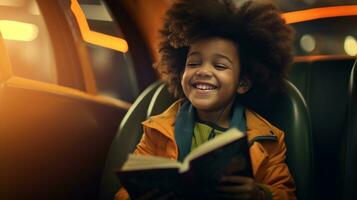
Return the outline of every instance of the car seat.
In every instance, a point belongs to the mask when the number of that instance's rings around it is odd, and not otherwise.
[[[347,138],[345,164],[344,183],[344,187],[343,194],[346,200],[350,200],[357,199],[357,194],[355,190],[357,189],[357,171],[356,173],[357,165],[357,58],[351,71],[348,88],[349,98],[348,105],[347,128]]]
[[[269,106],[258,111],[272,123],[286,132],[287,155],[287,162],[291,172],[296,182],[297,188],[297,195],[299,199],[312,199],[313,176],[312,171],[312,160],[311,133],[309,117],[305,101],[300,93],[294,85],[287,81],[287,92],[280,96],[275,96],[273,101]],[[147,112],[147,117],[163,112],[175,99],[167,90],[167,83],[160,83],[159,87],[150,87],[150,89],[156,89],[155,95],[145,91],[146,98],[152,98],[146,110],[143,105],[139,107],[135,102],[133,106],[128,113],[129,117],[125,116],[120,129],[111,149],[116,149],[116,151],[109,151],[107,164],[105,171],[106,175],[110,174],[115,178],[115,169],[119,168],[123,161],[123,152],[128,153],[134,150],[135,145],[132,141],[129,146],[125,141],[128,140],[133,141],[132,136],[137,142],[142,134],[142,130],[137,127],[141,127],[140,120],[132,115],[138,114],[142,118],[143,113]],[[110,193],[102,196],[113,198],[114,194],[119,188],[118,181],[114,181],[108,182],[109,178],[103,179],[102,187],[115,188],[115,190],[101,190]],[[134,128],[132,130],[127,128],[123,129],[126,123],[131,124]],[[119,146],[117,145],[125,143],[125,145]],[[133,111],[136,109],[141,109],[138,111]],[[146,101],[142,103],[147,105]],[[128,119],[134,119],[130,122]],[[115,186],[110,184],[116,184]]]
[[[136,145],[139,141],[141,137],[143,130],[141,124],[147,117],[147,109],[155,92],[157,92],[157,88],[161,86],[162,82],[158,81],[158,82],[153,83],[142,92],[135,101],[125,115],[119,126],[117,133],[113,140],[112,144],[108,153],[102,176],[100,187],[99,199],[108,199],[112,200],[115,194],[119,189],[120,184],[115,174],[115,170],[119,168],[123,163],[126,159],[128,154],[133,151]]]

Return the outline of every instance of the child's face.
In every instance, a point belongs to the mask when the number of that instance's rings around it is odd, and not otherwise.
[[[232,100],[238,89],[240,72],[240,64],[237,47],[232,41],[225,39],[215,37],[215,38],[202,39],[192,44],[188,53],[184,72],[182,76],[181,84],[185,95],[196,109],[204,111],[217,111],[225,108]]]

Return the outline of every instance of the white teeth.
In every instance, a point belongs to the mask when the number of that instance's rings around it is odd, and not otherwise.
[[[203,90],[211,90],[215,89],[215,87],[210,85],[204,84],[198,84],[194,86],[196,87],[195,88]]]

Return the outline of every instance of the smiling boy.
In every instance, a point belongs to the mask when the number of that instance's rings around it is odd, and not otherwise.
[[[292,60],[292,30],[280,16],[278,9],[273,4],[264,4],[248,1],[237,7],[229,0],[182,0],[172,6],[167,13],[164,26],[161,32],[163,40],[160,46],[160,60],[156,66],[159,73],[165,77],[169,85],[169,90],[175,95],[182,98],[176,102],[160,115],[154,116],[143,122],[144,134],[134,153],[138,154],[159,156],[182,160],[193,149],[231,127],[235,127],[247,133],[250,146],[250,154],[254,177],[232,176],[223,177],[220,184],[215,189],[213,199],[250,199],[254,200],[273,199],[295,199],[295,185],[285,161],[286,149],[284,139],[284,133],[252,110],[255,102],[260,102],[273,91],[283,88],[288,67]],[[154,191],[143,196],[142,199],[162,198],[170,199],[177,196],[173,193],[162,194]],[[117,194],[115,198],[122,199],[129,198],[123,187]],[[254,94],[248,94],[253,90]]]

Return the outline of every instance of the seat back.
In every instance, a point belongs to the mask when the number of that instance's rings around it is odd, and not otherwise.
[[[344,59],[326,60],[314,60],[295,63],[290,74],[290,79],[298,88],[302,93],[307,102],[311,120],[311,124],[314,156],[314,170],[316,190],[316,199],[340,199],[339,191],[342,181],[341,167],[344,163],[345,149],[345,141],[347,136],[347,132],[346,128],[347,124],[348,86],[348,81],[350,73],[354,60],[353,58],[342,58]]]
[[[305,100],[299,91],[291,82],[287,81],[287,91],[286,93],[274,96],[266,107],[261,107],[256,111],[264,117],[271,123],[285,132],[285,139],[287,150],[287,162],[290,171],[296,183],[298,199],[305,199],[303,200],[313,199],[314,195],[313,185],[314,186],[313,166],[312,141],[310,120],[308,111]]]
[[[161,84],[158,88],[153,96],[148,108],[147,113],[147,118],[151,116],[156,115],[161,113],[166,109],[176,100],[168,91],[168,85],[166,84]]]
[[[102,176],[100,192],[99,199],[104,200],[112,200],[115,194],[120,188],[120,184],[115,172],[123,163],[126,159],[128,154],[133,151],[136,145],[139,141],[141,137],[143,130],[141,124],[141,122],[145,120],[147,116],[147,109],[149,106],[150,102],[158,87],[160,87],[162,83],[160,82],[155,82],[142,92],[127,112],[120,124],[118,131],[113,141],[109,151],[107,157],[105,165]]]
[[[350,200],[357,199],[357,195],[356,191],[357,185],[357,171],[356,173],[357,165],[357,58],[356,60],[350,74],[350,76],[348,89],[349,95],[348,107],[347,132],[346,158],[345,164],[344,185],[344,189],[343,193],[345,196],[344,200]]]

